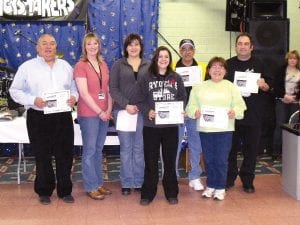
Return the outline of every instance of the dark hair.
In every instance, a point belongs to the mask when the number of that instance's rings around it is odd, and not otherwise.
[[[253,45],[253,39],[251,35],[249,33],[243,32],[244,33],[240,33],[236,38],[235,45],[237,45],[238,39],[241,37],[248,37],[250,41],[250,44]]]
[[[143,52],[144,48],[142,39],[140,35],[135,33],[132,33],[128,35],[125,39],[123,50],[124,54],[125,57],[128,58],[128,54],[127,47],[135,40],[137,40],[139,43],[141,47],[141,50],[139,55],[141,59],[143,56]]]
[[[228,68],[226,61],[223,57],[220,57],[216,56],[212,58],[211,58],[208,63],[206,68],[205,79],[206,80],[210,79],[209,72],[210,68],[214,65],[212,64],[218,63],[222,65],[226,71],[226,72],[225,76],[227,74]]]
[[[169,56],[169,64],[167,68],[166,74],[168,74],[173,71],[171,64],[172,64],[172,55],[170,51],[167,47],[163,46],[161,46],[157,48],[151,61],[151,63],[149,69],[150,73],[156,75],[156,76],[159,75],[159,71],[157,63],[158,63],[159,53],[162,51],[167,51]]]

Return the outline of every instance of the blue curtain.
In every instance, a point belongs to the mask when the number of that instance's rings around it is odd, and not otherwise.
[[[151,58],[155,49],[157,46],[157,37],[155,29],[157,29],[158,17],[158,9],[159,1],[157,0],[102,0],[93,0],[89,2],[88,9],[88,29],[95,32],[100,36],[102,44],[102,53],[109,66],[111,66],[115,60],[119,59],[122,56],[123,44],[125,37],[130,33],[138,33],[143,37],[144,47],[144,57]]]
[[[90,0],[88,3],[88,25],[89,31],[94,31],[100,36],[102,43],[102,52],[108,65],[111,66],[115,60],[122,56],[122,51],[124,38],[130,33],[138,33],[143,37],[144,45],[144,57],[151,58],[154,50],[157,46],[157,37],[156,32],[158,20],[158,10],[159,0]],[[2,62],[0,65],[9,67],[15,69],[25,61],[36,56],[35,43],[40,35],[46,33],[50,33],[54,35],[58,43],[58,51],[63,54],[63,58],[68,61],[73,66],[81,55],[81,46],[82,38],[85,32],[85,26],[84,22],[66,21],[55,22],[35,21],[1,21],[0,26],[0,58],[5,59],[5,63]]]
[[[0,53],[0,57],[6,60],[6,66],[17,69],[19,65],[23,63],[23,62],[36,56],[36,49],[35,45],[40,35],[47,33],[53,34],[56,39],[58,46],[58,51],[62,54],[64,59],[67,60],[72,66],[77,61],[81,54],[81,47],[82,37],[85,33],[84,22],[69,22],[65,21],[61,22],[55,22],[33,21],[29,22],[15,21],[6,21],[0,23],[0,44],[1,48]]]

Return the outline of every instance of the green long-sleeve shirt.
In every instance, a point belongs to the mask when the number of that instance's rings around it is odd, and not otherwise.
[[[231,119],[230,118],[226,128],[218,128],[204,127],[200,126],[199,119],[197,121],[197,130],[203,132],[215,132],[234,131],[234,123],[236,119],[242,119],[244,115],[244,111],[246,110],[246,106],[238,88],[234,84],[227,80],[223,80],[219,82],[213,82],[212,80],[208,80],[201,83],[201,85],[193,87],[190,96],[186,111],[189,117],[195,118],[195,113],[198,109],[201,113],[201,106],[223,107],[225,108],[232,109],[235,113],[235,119]]]

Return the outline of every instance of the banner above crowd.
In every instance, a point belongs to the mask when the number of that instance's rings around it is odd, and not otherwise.
[[[87,0],[0,0],[0,21],[15,20],[25,20],[58,21],[66,20],[71,21],[82,21],[86,20],[87,10]]]

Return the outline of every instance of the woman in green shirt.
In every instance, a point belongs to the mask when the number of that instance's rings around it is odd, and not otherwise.
[[[227,171],[228,157],[231,147],[235,119],[243,119],[245,109],[246,111],[246,106],[238,88],[231,82],[223,78],[227,72],[227,67],[225,59],[218,57],[213,57],[208,63],[206,71],[206,75],[209,79],[203,82],[200,86],[193,87],[186,110],[189,117],[197,119],[197,129],[200,133],[203,151],[206,164],[207,182],[207,188],[201,195],[208,198],[212,197],[218,200],[223,200],[225,197],[225,188],[227,176]]]

